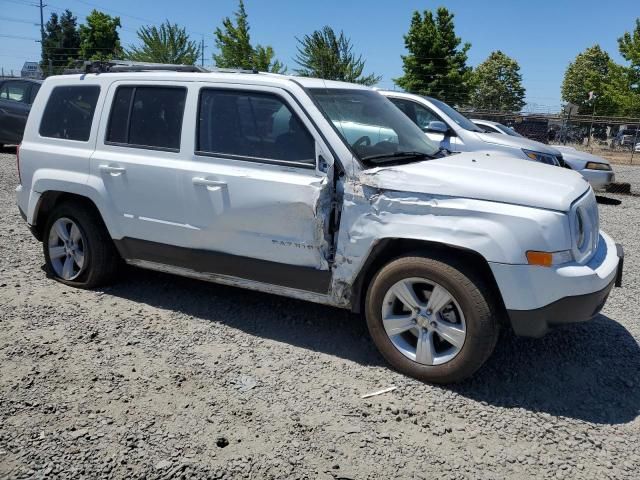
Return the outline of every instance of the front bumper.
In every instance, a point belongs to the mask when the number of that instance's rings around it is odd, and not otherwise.
[[[607,186],[615,181],[615,175],[613,171],[594,170],[588,169],[583,169],[578,172],[590,183],[590,184],[594,190],[605,189]]]
[[[528,337],[542,337],[552,328],[560,325],[585,321],[592,319],[599,313],[604,305],[615,282],[613,280],[608,286],[601,290],[593,293],[582,295],[565,297],[553,303],[534,310],[507,310],[512,329],[516,335]]]
[[[613,286],[621,284],[624,253],[622,247],[616,244],[602,231],[598,249],[592,259],[585,265],[571,264],[550,268],[525,265],[490,264],[493,273],[501,293],[514,332],[520,336],[540,337],[549,331],[553,326],[589,320],[598,314],[604,305]]]

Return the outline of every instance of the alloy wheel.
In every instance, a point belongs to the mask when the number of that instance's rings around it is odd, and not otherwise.
[[[406,278],[394,284],[385,295],[382,308],[382,320],[384,328],[393,345],[406,357],[418,363],[431,366],[443,364],[451,360],[462,350],[466,337],[466,327],[465,318],[460,306],[452,294],[440,284],[424,278]]]
[[[56,275],[65,280],[71,281],[77,278],[83,271],[85,267],[86,249],[86,241],[78,225],[72,220],[65,217],[61,217],[55,221],[50,230],[48,242],[48,251],[51,265]]]

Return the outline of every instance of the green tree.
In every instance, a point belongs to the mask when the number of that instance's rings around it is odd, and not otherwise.
[[[243,0],[239,0],[239,9],[235,13],[235,23],[228,17],[222,20],[222,28],[218,27],[214,33],[216,46],[220,53],[212,55],[216,66],[220,68],[231,68],[254,69],[278,73],[284,73],[286,67],[280,62],[274,58],[275,54],[273,48],[269,46],[264,47],[260,45],[252,46],[250,39],[248,17]]]
[[[601,107],[598,99],[596,106],[596,113],[604,115],[614,115],[634,117],[640,117],[640,93],[637,76],[632,68],[616,64],[612,60],[609,67],[609,72],[607,80],[603,87],[604,89],[603,95],[611,106],[607,112]]]
[[[370,85],[374,85],[380,81],[381,77],[374,74],[363,75],[365,63],[361,55],[354,54],[350,39],[346,37],[342,31],[337,35],[331,27],[326,26],[321,30],[317,30],[309,35],[305,35],[302,39],[296,38],[299,44],[297,48],[298,52],[294,61],[302,68],[295,70],[298,75]]]
[[[45,27],[45,34],[42,49],[41,69],[48,75],[54,75],[62,73],[66,67],[71,66],[79,56],[80,42],[80,36],[77,25],[77,19],[69,10],[65,10],[61,16],[53,12]]]
[[[623,36],[618,39],[619,51],[622,57],[631,64],[628,67],[618,66],[612,70],[611,95],[615,96],[620,108],[622,115],[636,116],[640,116],[640,18],[636,18],[634,32],[625,32]]]
[[[422,16],[418,11],[414,12],[408,34],[404,36],[405,46],[409,55],[402,55],[404,76],[394,80],[397,85],[409,92],[433,96],[454,105],[462,105],[467,103],[470,90],[471,68],[466,65],[467,59],[467,53],[471,46],[469,42],[461,46],[461,39],[455,35],[454,22],[454,15],[443,7],[439,7],[435,15],[430,11],[424,11]]]
[[[104,61],[122,57],[123,53],[118,32],[121,25],[119,17],[114,17],[94,9],[86,18],[86,23],[80,26],[80,55],[83,60],[97,60]]]
[[[594,106],[590,98],[590,91],[596,96],[596,104],[597,112],[601,114],[614,115],[618,112],[615,103],[608,94],[607,86],[612,62],[609,55],[597,44],[576,55],[575,59],[568,67],[565,73],[561,89],[563,100],[578,105],[580,114],[591,114]]]
[[[144,26],[137,30],[137,35],[141,43],[141,46],[131,46],[125,53],[125,58],[135,61],[161,63],[191,65],[197,62],[200,54],[200,48],[196,42],[191,40],[185,29],[176,24],[172,24],[167,20],[158,27],[154,26]]]
[[[624,59],[631,63],[632,68],[636,69],[640,75],[640,18],[637,18],[635,22],[635,28],[632,33],[626,31],[623,36],[618,39],[619,50]]]
[[[470,98],[470,105],[477,109],[505,111],[520,111],[524,104],[525,90],[522,84],[522,77],[518,62],[499,50],[491,53],[489,57],[473,71],[472,92]]]

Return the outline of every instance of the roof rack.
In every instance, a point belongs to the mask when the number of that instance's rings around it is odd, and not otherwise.
[[[192,72],[207,73],[212,71],[226,73],[258,73],[258,70],[232,69],[207,69],[203,67],[195,65],[183,65],[141,62],[118,60],[113,60],[109,61],[84,61],[81,68],[75,68],[67,69],[62,73],[67,74],[78,74],[120,72],[168,71],[179,72]]]

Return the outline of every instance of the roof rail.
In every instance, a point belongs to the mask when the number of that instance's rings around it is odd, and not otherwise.
[[[205,68],[195,65],[181,65],[140,62],[117,60],[112,60],[108,61],[84,61],[80,67],[65,69],[63,74],[77,74],[119,72],[154,71],[168,71],[191,72],[209,72]]]
[[[81,68],[73,68],[67,69],[62,73],[67,74],[108,73],[109,72],[132,72],[155,71],[194,72],[206,73],[210,72],[235,73],[250,73],[257,74],[258,70],[234,69],[229,69],[223,68],[210,70],[200,66],[194,65],[184,65],[140,62],[119,60],[112,60],[108,61],[84,61]]]

